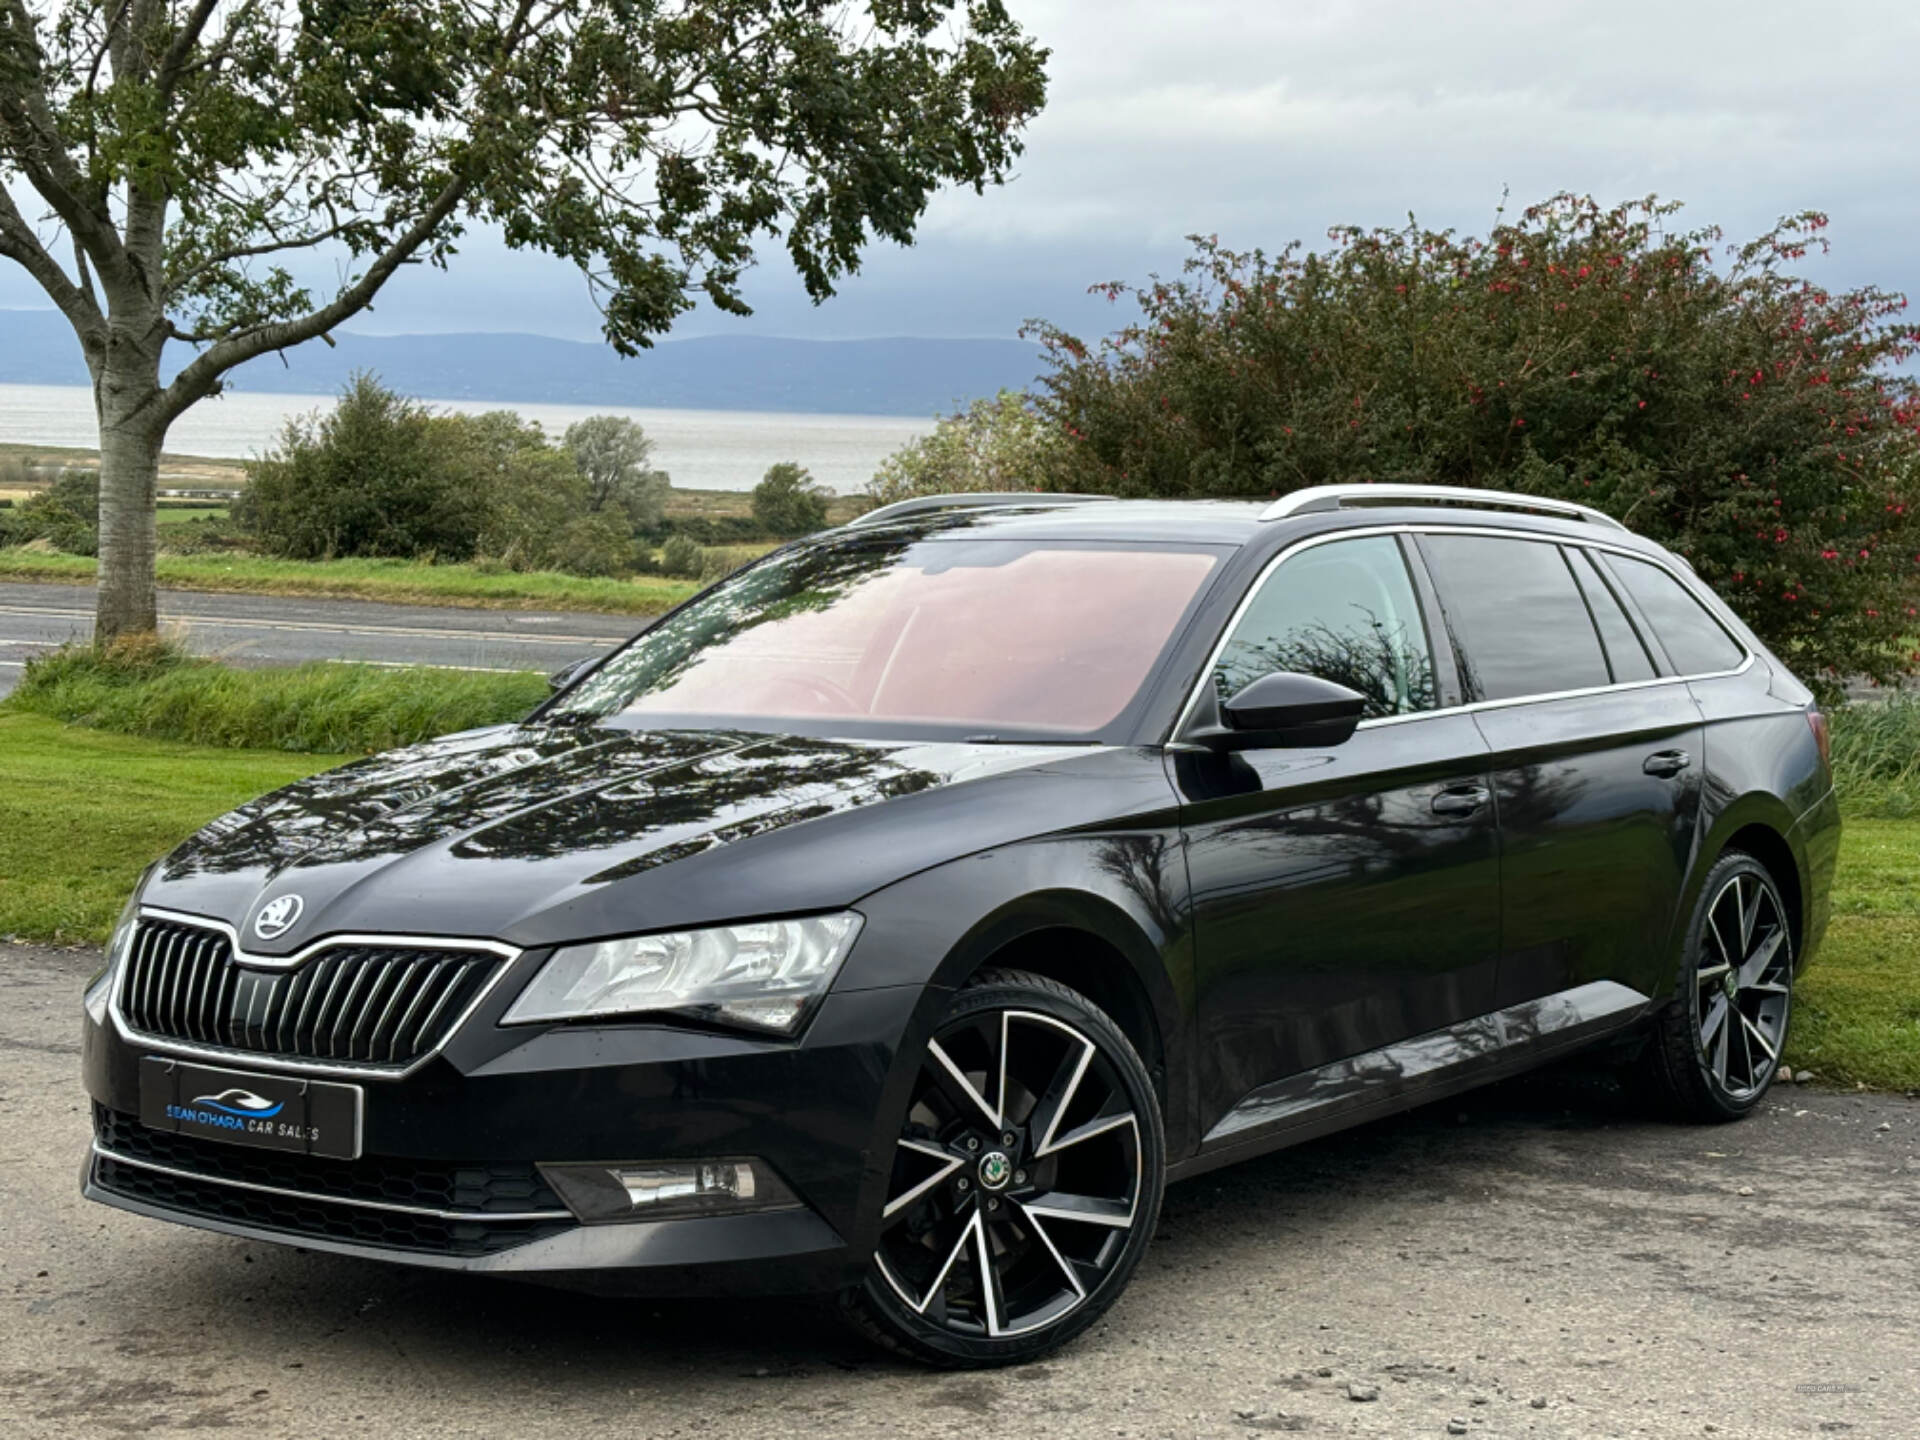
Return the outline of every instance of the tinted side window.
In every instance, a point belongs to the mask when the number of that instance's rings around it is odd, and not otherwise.
[[[1744,651],[1715,619],[1672,575],[1653,563],[1611,553],[1605,558],[1612,572],[1618,576],[1649,622],[1657,639],[1680,674],[1704,674],[1734,669],[1744,660]]]
[[[1397,542],[1392,537],[1372,536],[1314,546],[1285,560],[1266,580],[1231,635],[1216,667],[1214,683],[1223,700],[1262,676],[1276,672],[1308,673],[1341,683],[1368,697],[1367,718],[1434,709],[1438,705],[1432,658],[1416,597]]]
[[[1431,534],[1422,537],[1465,682],[1476,699],[1497,700],[1609,685],[1609,670],[1587,607],[1557,544],[1470,535]]]
[[[1657,669],[1624,610],[1586,552],[1575,550],[1567,553],[1602,639],[1614,681],[1624,683],[1655,678]]]

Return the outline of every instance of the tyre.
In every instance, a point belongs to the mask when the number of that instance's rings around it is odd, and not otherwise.
[[[1047,1354],[1082,1332],[1105,1312],[1127,1284],[1157,1222],[1165,1173],[1163,1125],[1148,1072],[1125,1034],[1090,1000],[1047,978],[1016,971],[988,971],[960,992],[929,1044],[915,1079],[884,1199],[873,1263],[865,1282],[840,1295],[840,1309],[857,1330],[887,1348],[926,1363],[955,1368],[1019,1364]]]
[[[1788,911],[1770,871],[1750,855],[1731,850],[1710,869],[1686,935],[1676,993],[1657,1020],[1639,1063],[1642,1088],[1658,1110],[1676,1119],[1710,1123],[1739,1119],[1759,1105],[1777,1074],[1792,1012],[1793,939]]]

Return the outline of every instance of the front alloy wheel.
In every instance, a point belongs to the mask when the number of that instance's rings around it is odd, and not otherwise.
[[[847,1300],[859,1328],[893,1348],[945,1365],[992,1365],[1031,1359],[1056,1347],[1091,1324],[1122,1290],[1157,1218],[1164,1166],[1158,1109],[1145,1068],[1124,1035],[1086,998],[1043,977],[992,971],[963,992],[930,1043],[915,1079],[883,1203],[872,1277]]]

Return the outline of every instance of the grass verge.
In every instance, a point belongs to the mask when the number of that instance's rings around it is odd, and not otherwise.
[[[630,579],[590,578],[545,572],[491,572],[466,564],[429,565],[413,561],[370,559],[303,562],[248,555],[161,555],[156,566],[162,587],[214,593],[246,593],[372,600],[482,608],[523,608],[642,615],[659,614],[697,591],[696,582],[649,576]],[[93,558],[12,548],[0,548],[0,580],[89,584],[96,578]]]
[[[45,716],[0,711],[0,934],[51,942],[102,941],[142,868],[210,819],[250,798],[336,763],[323,757],[190,746],[77,729]]]
[[[1796,1068],[1811,1068],[1822,1081],[1895,1090],[1920,1089],[1920,818],[1900,820],[1848,818],[1834,894],[1834,913],[1823,947],[1799,984],[1786,1058]]]
[[[396,669],[321,661],[287,668],[238,669],[153,643],[131,642],[101,650],[76,645],[31,659],[6,707],[90,728],[212,747],[333,754],[364,754],[522,717],[548,694],[545,678],[535,673],[497,673],[424,668]]]
[[[1873,818],[1898,819],[1920,815],[1920,696],[1902,693],[1876,702],[1835,707],[1830,713],[1833,767],[1837,786],[1845,797],[1849,814]]]

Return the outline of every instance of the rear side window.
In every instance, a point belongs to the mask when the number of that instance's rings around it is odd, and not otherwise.
[[[1615,684],[1656,678],[1656,670],[1651,658],[1624,610],[1586,552],[1575,550],[1567,553],[1602,639]]]
[[[1434,709],[1438,704],[1431,653],[1415,593],[1398,543],[1390,537],[1374,536],[1316,545],[1285,560],[1262,585],[1229,637],[1212,678],[1222,701],[1258,678],[1277,671],[1311,674],[1343,684],[1367,697],[1365,717],[1374,718]]]
[[[1746,653],[1713,616],[1680,582],[1657,564],[1611,553],[1605,560],[1645,616],[1659,642],[1681,675],[1707,674],[1735,669],[1742,663]]]
[[[1422,537],[1467,689],[1476,699],[1499,700],[1609,685],[1609,669],[1584,598],[1557,544],[1471,535],[1430,534]]]

